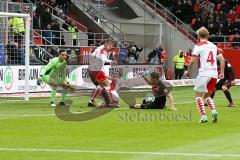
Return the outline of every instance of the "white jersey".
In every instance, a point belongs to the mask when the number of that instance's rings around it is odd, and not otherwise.
[[[218,49],[216,45],[208,41],[203,41],[195,45],[193,51],[193,55],[195,55],[199,57],[200,63],[199,71],[198,76],[209,77],[216,78],[216,80],[218,76],[217,63],[217,57],[221,55],[219,51],[218,53]]]
[[[102,46],[101,46],[95,49],[95,51],[89,55],[89,70],[92,71],[99,71],[104,70],[104,64],[106,63],[110,63],[113,61],[107,58],[108,53],[103,44]]]

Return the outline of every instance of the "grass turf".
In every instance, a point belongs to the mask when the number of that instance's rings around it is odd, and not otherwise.
[[[81,117],[94,108],[85,107],[89,97],[68,97],[72,102],[70,110],[59,108],[61,112],[49,106],[49,99],[43,98],[35,98],[28,102],[5,102],[3,99],[0,105],[0,159],[5,160],[50,160],[54,159],[63,160],[93,160],[98,159],[115,160],[135,160],[142,159],[157,160],[161,159],[176,160],[211,160],[240,159],[240,143],[238,142],[240,138],[239,112],[239,108],[227,108],[227,102],[222,92],[216,92],[215,102],[219,115],[219,122],[216,124],[209,123],[205,124],[198,124],[199,114],[195,105],[195,99],[194,92],[189,88],[177,88],[172,91],[178,111],[174,112],[168,110],[164,111],[154,110],[132,110],[121,100],[121,109],[115,109],[98,117],[97,112],[92,112],[88,115],[93,115],[90,120],[85,120]],[[240,100],[238,99],[239,91],[239,87],[234,87],[231,90],[236,106],[240,104]],[[211,120],[209,109],[207,108],[209,120]],[[19,149],[9,151],[6,149]],[[20,149],[31,149],[29,150],[18,150]],[[107,153],[102,151],[112,151]]]

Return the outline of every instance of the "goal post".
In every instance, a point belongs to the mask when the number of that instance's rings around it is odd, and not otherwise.
[[[25,79],[24,92],[24,97],[25,101],[29,101],[29,92],[30,88],[29,81],[30,69],[29,65],[30,43],[30,15],[28,14],[16,13],[0,12],[0,43],[3,47],[2,52],[2,54],[0,50],[0,57],[2,56],[2,59],[0,58],[0,65],[5,67],[8,66],[12,67],[19,66],[23,66],[24,64],[25,71],[24,76],[25,74],[24,81]],[[17,89],[13,89],[5,86],[8,90],[4,91],[4,89],[2,89],[2,93],[8,94],[17,93]],[[6,83],[9,83],[13,79],[9,78],[9,82]],[[2,82],[6,84],[5,82],[5,78],[2,78],[4,82]],[[12,71],[12,73],[13,76],[18,76],[13,73]],[[10,84],[11,88],[14,82],[11,82],[11,86]],[[6,74],[6,70],[5,68],[4,74]],[[6,75],[3,76],[6,77]]]

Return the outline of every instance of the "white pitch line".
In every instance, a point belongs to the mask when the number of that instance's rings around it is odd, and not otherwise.
[[[82,150],[72,149],[74,150],[66,149],[53,149],[35,148],[0,148],[0,151],[9,151],[28,152],[53,152],[72,153],[86,153],[105,154],[121,154],[140,155],[147,155],[166,156],[185,156],[192,157],[196,156],[213,157],[240,157],[240,154],[227,154],[209,153],[184,153],[178,152],[180,153],[174,152],[149,152],[125,151],[113,151],[95,150]]]

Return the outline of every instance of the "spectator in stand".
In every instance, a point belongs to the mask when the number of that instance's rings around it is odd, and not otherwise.
[[[148,54],[148,58],[146,62],[152,64],[162,64],[161,61],[163,49],[161,44],[159,47],[154,49],[153,51]]]
[[[201,18],[199,16],[196,20],[196,22],[192,25],[193,29],[197,30],[197,29],[201,27],[203,23],[202,22]]]
[[[228,13],[228,12],[231,8],[228,3],[227,4],[225,0],[223,0],[221,5],[221,9],[224,13]]]
[[[223,24],[220,24],[218,32],[216,34],[215,42],[220,42],[224,41],[224,38],[223,37],[226,29],[224,28]]]
[[[68,30],[71,34],[72,42],[73,46],[76,46],[77,44],[78,30],[76,24],[75,26],[75,22],[72,21],[71,24],[72,25],[68,27]]]
[[[178,54],[173,58],[173,60],[175,64],[175,79],[181,79],[184,74],[184,70],[185,62],[184,54],[182,50],[179,50]]]
[[[33,12],[33,22],[32,20],[33,24],[33,29],[41,29],[40,20],[36,13],[37,12]]]
[[[238,4],[236,8],[236,13],[239,17],[240,13],[240,4]],[[240,2],[240,1],[239,0],[239,2]]]
[[[71,24],[71,20],[68,16],[65,21],[66,22],[62,24],[62,28],[66,30],[67,32],[68,30],[68,28]]]
[[[185,70],[187,70],[192,56],[192,50],[190,47],[189,49],[184,56],[185,62]]]
[[[59,6],[59,8],[61,8],[64,14],[68,14],[68,6],[69,0],[56,0],[56,2]],[[72,0],[70,0],[70,1],[71,1]]]
[[[237,17],[236,12],[232,10],[230,10],[227,18],[230,19],[231,22],[234,22]]]
[[[205,1],[201,3],[202,17],[202,18],[204,21],[207,20],[207,19],[209,15],[211,10],[214,10],[215,6],[214,4],[209,1],[211,0],[205,0]]]
[[[226,25],[226,27],[228,32],[226,33],[230,35],[234,33],[234,28],[233,23],[229,18]]]
[[[22,41],[24,37],[25,33],[25,28],[24,19],[22,17],[18,17],[16,16],[14,17],[9,20],[9,24],[12,28],[14,35],[14,41],[20,45],[20,46],[22,45]],[[21,13],[19,10],[18,13]]]
[[[201,7],[200,2],[199,0],[196,0],[196,2],[194,6],[194,13],[197,15],[195,16],[199,16],[201,11]]]
[[[42,33],[42,37],[46,39],[46,40],[47,41],[43,40],[43,44],[47,45],[51,45],[52,41],[52,37],[53,37],[51,29],[52,29],[51,26],[51,24],[48,24],[46,30],[43,30]]]
[[[58,3],[57,5],[56,0],[51,0],[47,2],[49,3],[48,4],[53,8],[54,8],[58,7]]]
[[[46,7],[45,12],[41,17],[41,27],[43,30],[46,29],[47,25],[52,23],[52,16],[50,12],[50,10],[51,9],[47,8]]]
[[[137,63],[139,56],[139,52],[142,52],[143,48],[138,48],[135,43],[135,42],[132,41],[128,47],[128,60],[129,64],[133,64]]]
[[[215,34],[219,31],[218,30],[214,25],[213,23],[210,23],[208,29],[209,27],[209,33],[212,35],[217,35]]]
[[[234,35],[235,34],[239,34],[240,24],[240,19],[236,18],[233,24]]]
[[[177,3],[177,7],[176,5],[174,9],[175,13],[175,14],[178,18],[183,19],[184,15],[183,14],[183,6],[181,1],[178,1]]]
[[[186,0],[183,4],[183,13],[185,21],[185,22],[189,24],[190,22],[191,24],[191,20],[193,16],[193,5],[191,0]]]
[[[54,20],[51,25],[52,27],[50,28],[54,31],[52,33],[54,38],[53,39],[52,41],[54,45],[60,45],[60,33],[61,29],[60,31],[60,25],[58,21],[56,20]]]
[[[240,38],[239,34],[235,34],[235,36],[233,40],[232,47],[235,49],[240,49]]]
[[[38,2],[37,5],[36,12],[35,10],[36,14],[37,17],[42,17],[44,15],[45,11],[44,3],[42,2]]]
[[[87,34],[88,36],[88,46],[94,46],[94,34],[93,34],[91,29],[89,29]]]
[[[58,52],[56,47],[52,46],[48,47],[47,48],[47,52],[51,54],[53,57],[54,59],[54,57],[58,57]]]

